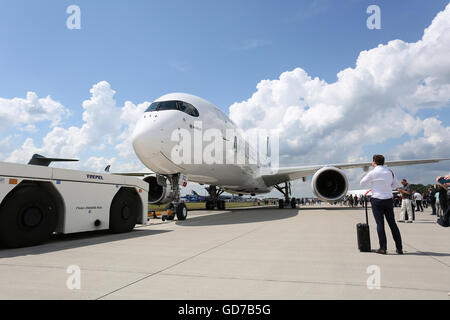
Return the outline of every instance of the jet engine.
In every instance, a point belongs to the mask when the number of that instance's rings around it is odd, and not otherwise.
[[[320,199],[324,201],[331,202],[338,201],[342,199],[346,194],[348,190],[348,181],[346,176],[340,169],[333,167],[324,167],[315,173],[312,179],[312,188],[315,195]]]
[[[166,204],[171,202],[174,200],[175,196],[171,186],[166,177],[159,175],[155,176],[148,176],[143,180],[149,184],[148,201],[151,204]]]

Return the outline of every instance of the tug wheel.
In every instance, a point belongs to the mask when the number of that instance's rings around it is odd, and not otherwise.
[[[40,187],[36,186],[25,186],[19,188],[6,197],[0,207],[0,243],[10,248],[14,248],[38,245],[48,240],[55,230],[58,222],[58,213],[53,199],[47,191]]]

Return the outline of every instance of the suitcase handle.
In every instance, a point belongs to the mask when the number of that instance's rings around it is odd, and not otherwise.
[[[368,215],[367,200],[367,195],[365,195],[364,198],[365,208],[366,224],[369,225],[368,220]]]

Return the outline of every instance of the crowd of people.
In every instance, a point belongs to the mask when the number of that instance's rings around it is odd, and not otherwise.
[[[340,203],[341,206],[346,206],[353,207],[364,206],[364,196],[353,195],[349,194],[351,195],[346,195]]]
[[[446,217],[444,213],[448,210],[450,198],[449,187],[449,183],[441,183],[438,181],[442,178],[449,178],[450,176],[444,177],[439,177],[435,180],[438,183],[428,188],[427,193],[421,193],[416,190],[412,190],[406,179],[401,180],[403,187],[398,191],[401,193],[393,198],[398,200],[393,202],[401,202],[401,213],[399,222],[408,222],[410,223],[415,220],[415,212],[423,212],[425,208],[431,207],[432,211],[431,215],[436,215],[444,224],[448,224],[448,212]]]
[[[399,190],[397,192],[393,197],[393,203],[394,207],[401,207],[400,220],[397,222],[407,222],[409,223],[415,220],[415,212],[424,212],[424,209],[431,208],[433,212],[430,214],[438,217],[436,218],[444,217],[444,213],[449,206],[450,196],[449,188],[448,184],[442,184],[438,182],[439,178],[449,178],[450,176],[446,177],[438,177],[436,180],[436,184],[428,188],[427,192],[420,192],[411,188],[409,184],[405,178],[400,182],[403,186],[401,189],[406,192]],[[364,196],[352,195],[351,194],[345,196],[341,201],[334,203],[337,205],[352,207],[364,207]],[[370,204],[370,196],[367,196],[367,200]]]

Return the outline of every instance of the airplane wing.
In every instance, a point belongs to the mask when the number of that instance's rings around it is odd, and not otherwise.
[[[116,172],[110,174],[116,175],[127,176],[138,177],[142,177],[154,174],[154,172]],[[111,173],[110,172],[111,165],[107,165],[105,169],[103,170],[107,173]]]
[[[139,177],[143,177],[154,174],[153,172],[139,173],[135,173],[131,172],[125,173],[119,172],[121,173],[112,173],[110,174],[117,175],[126,176]]]
[[[288,181],[290,181],[314,175],[315,172],[326,166],[341,169],[363,168],[366,172],[371,166],[371,162],[360,162],[362,163],[340,164],[318,165],[309,166],[291,167],[280,168],[277,170],[272,169],[272,172],[267,174],[261,175],[266,185],[271,186]],[[449,158],[445,159],[432,159],[412,160],[408,160],[388,161],[384,164],[389,167],[402,166],[421,164],[434,163],[442,161],[450,160]]]

